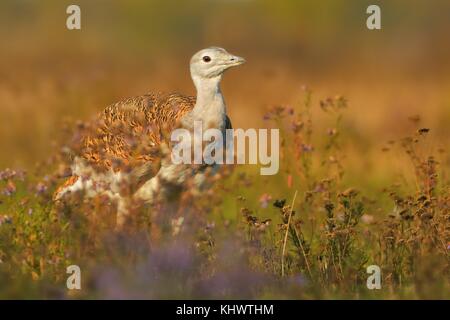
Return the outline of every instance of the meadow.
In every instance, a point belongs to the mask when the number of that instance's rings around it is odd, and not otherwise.
[[[0,58],[0,299],[133,298],[156,299],[180,298],[371,299],[449,299],[450,207],[450,161],[448,128],[450,124],[450,49],[444,34],[450,23],[440,14],[449,4],[435,1],[443,10],[433,10],[420,6],[406,10],[401,4],[390,4],[383,31],[376,33],[362,29],[365,5],[355,1],[347,10],[342,1],[330,1],[331,8],[316,7],[307,1],[286,1],[286,5],[218,2],[203,9],[201,0],[191,6],[155,1],[153,6],[140,1],[116,2],[108,9],[80,1],[87,13],[82,32],[64,30],[64,4],[50,2],[41,6],[2,2],[0,21],[13,27],[0,29],[6,40]],[[211,187],[200,194],[182,193],[180,210],[174,212],[167,203],[151,208],[135,207],[126,230],[115,232],[115,205],[102,197],[86,200],[78,193],[62,206],[51,201],[53,192],[70,173],[71,156],[96,113],[118,99],[151,91],[175,91],[194,95],[187,64],[193,51],[213,43],[247,58],[247,64],[224,75],[223,89],[234,128],[279,128],[281,141],[279,174],[262,177],[256,165],[225,165]],[[379,265],[382,273],[382,288],[370,291],[366,285],[368,265]],[[82,290],[67,290],[67,266],[78,265],[82,273]],[[233,16],[233,28],[226,28],[229,17]],[[298,10],[301,19],[291,13]]]

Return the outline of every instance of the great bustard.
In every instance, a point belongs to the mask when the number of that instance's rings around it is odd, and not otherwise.
[[[84,191],[86,196],[91,197],[104,193],[118,202],[117,226],[122,226],[128,213],[129,198],[151,203],[158,199],[165,198],[174,186],[182,187],[189,175],[194,174],[191,167],[184,165],[174,165],[168,160],[161,159],[161,152],[151,152],[169,145],[168,138],[171,130],[178,128],[192,129],[194,121],[201,121],[204,128],[213,128],[221,130],[225,139],[225,130],[232,127],[226,112],[225,102],[220,88],[220,84],[224,71],[245,62],[243,58],[231,54],[222,48],[211,47],[198,52],[190,59],[190,71],[197,93],[197,98],[174,94],[148,94],[123,100],[109,106],[100,114],[95,134],[88,135],[85,139],[80,153],[75,159],[72,166],[72,175],[55,193],[55,200],[60,200],[66,194],[80,190]],[[135,187],[130,198],[124,196],[121,187],[124,181],[134,183]],[[117,161],[128,165],[129,171],[115,165]],[[136,149],[136,144],[142,145]]]

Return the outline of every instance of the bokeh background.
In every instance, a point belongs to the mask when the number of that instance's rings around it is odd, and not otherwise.
[[[223,88],[234,127],[263,127],[262,116],[268,107],[274,105],[294,105],[299,99],[301,86],[307,85],[318,99],[342,93],[350,103],[345,125],[354,133],[351,149],[366,157],[373,149],[378,152],[386,140],[399,137],[409,129],[408,117],[420,114],[425,125],[433,128],[435,136],[447,144],[450,119],[450,44],[448,40],[450,3],[444,0],[349,1],[331,0],[321,2],[292,0],[274,1],[239,0],[147,1],[76,1],[82,12],[82,30],[66,30],[66,7],[74,1],[5,0],[0,2],[0,33],[1,37],[0,68],[0,167],[16,166],[28,168],[52,151],[52,143],[65,118],[86,119],[110,103],[124,97],[142,94],[149,91],[176,91],[186,94],[195,94],[188,70],[189,57],[199,49],[213,45],[220,46],[247,59],[248,63],[238,70],[232,70],[224,79]],[[382,30],[371,31],[366,28],[366,7],[374,2],[382,7]],[[362,171],[371,164],[358,159]]]

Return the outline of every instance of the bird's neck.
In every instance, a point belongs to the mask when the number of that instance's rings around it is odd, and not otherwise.
[[[193,115],[195,120],[201,120],[206,123],[219,121],[223,120],[226,114],[226,108],[223,96],[220,87],[221,76],[206,79],[202,78],[193,78],[197,91],[197,96],[196,103],[193,110]]]

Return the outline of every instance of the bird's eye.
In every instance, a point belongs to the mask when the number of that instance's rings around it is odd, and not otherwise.
[[[209,56],[205,56],[202,58],[204,62],[208,62],[207,63],[211,61],[211,58]]]

